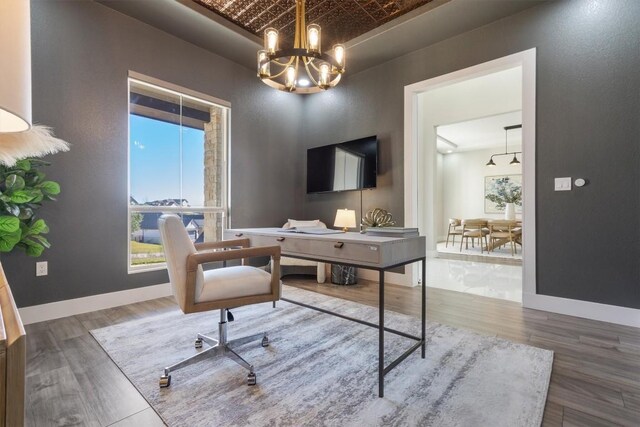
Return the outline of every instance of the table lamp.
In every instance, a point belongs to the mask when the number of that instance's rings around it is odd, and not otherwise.
[[[334,223],[334,227],[342,227],[343,232],[347,232],[349,227],[350,228],[356,227],[356,217],[355,210],[342,209],[338,209],[336,215]]]

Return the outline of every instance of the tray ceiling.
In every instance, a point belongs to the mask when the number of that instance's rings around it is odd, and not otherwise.
[[[433,0],[306,0],[306,24],[316,23],[322,27],[322,46],[329,47],[336,43],[344,43],[419,7],[431,2]],[[261,36],[266,28],[273,27],[280,31],[285,44],[292,44],[295,25],[295,0],[192,0],[195,2],[220,15],[254,34]]]

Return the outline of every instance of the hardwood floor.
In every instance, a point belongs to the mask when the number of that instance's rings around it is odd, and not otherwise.
[[[492,335],[555,351],[554,362],[543,426],[640,426],[640,329],[526,309],[515,303],[433,288],[427,288],[427,314],[429,320]],[[94,426],[160,426],[164,423],[89,334],[89,330],[155,314],[176,308],[171,298],[163,298],[27,326],[27,383],[26,422],[28,426],[71,425]],[[355,286],[318,285],[314,279],[293,277],[284,280],[289,285],[370,305],[377,306],[377,283],[362,280]],[[417,316],[420,309],[420,289],[388,285],[386,293],[386,309]]]

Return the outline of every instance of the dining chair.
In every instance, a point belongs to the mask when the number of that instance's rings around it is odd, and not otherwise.
[[[228,309],[253,304],[277,301],[280,297],[280,246],[250,247],[250,240],[246,238],[215,242],[193,244],[179,216],[165,214],[159,218],[158,223],[173,295],[184,314],[214,310],[220,310],[220,319],[218,325],[218,339],[198,333],[195,340],[195,349],[201,349],[206,342],[210,347],[197,353],[186,359],[164,368],[159,384],[162,389],[171,385],[171,372],[210,357],[223,356],[230,358],[248,370],[247,385],[256,385],[256,376],[253,365],[244,360],[232,347],[254,341],[260,341],[263,347],[269,346],[269,339],[266,332],[232,340],[228,339],[227,323],[235,319]],[[256,267],[244,265],[247,258],[269,256],[273,261],[271,274]],[[241,260],[241,265],[218,268],[204,271],[201,265],[218,261],[224,264],[231,260]]]
[[[489,234],[489,242],[488,251],[492,252],[495,248],[506,244],[510,244],[511,250],[511,255],[514,256],[517,252],[516,244],[521,232],[521,227],[516,220],[488,220]]]
[[[468,241],[470,237],[472,240],[472,248],[474,245],[474,240],[472,239],[478,238],[482,254],[484,252],[484,248],[488,246],[486,237],[488,233],[487,226],[487,221],[482,219],[464,219],[461,221],[462,229],[460,248],[460,252],[462,252],[462,248],[463,242],[466,243],[465,249],[468,249]],[[484,246],[483,245],[483,238],[484,240]]]
[[[452,245],[455,246],[455,236],[458,235],[462,235],[461,222],[461,220],[456,218],[449,218],[448,230],[447,235],[445,246],[445,248],[448,247],[449,237],[453,235],[452,241]]]

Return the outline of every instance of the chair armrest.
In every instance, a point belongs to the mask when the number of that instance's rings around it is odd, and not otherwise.
[[[225,248],[236,246],[246,248],[250,246],[250,240],[247,238],[244,239],[238,239],[226,240],[214,242],[209,242],[197,243],[193,246],[195,246],[196,250],[201,251],[208,250],[212,249]]]
[[[198,252],[187,257],[187,272],[192,272],[196,270],[199,265],[212,262],[249,258],[254,257],[269,256],[279,262],[280,258],[280,246],[265,246],[261,247],[253,247],[238,249],[233,249],[222,251],[212,252],[214,251]]]

